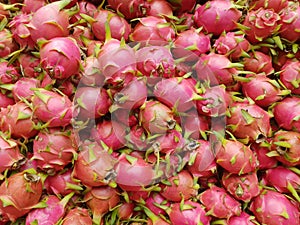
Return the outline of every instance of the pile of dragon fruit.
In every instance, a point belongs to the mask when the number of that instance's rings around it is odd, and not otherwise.
[[[300,225],[300,216],[300,10],[299,2],[290,0],[104,0],[9,0],[0,2],[0,205],[0,224],[9,225],[190,225]]]

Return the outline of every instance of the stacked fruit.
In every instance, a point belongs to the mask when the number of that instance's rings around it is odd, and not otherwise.
[[[240,224],[299,225],[300,157],[300,6],[297,1],[279,0],[214,0],[206,1],[184,0],[59,0],[11,0],[0,4],[0,118],[0,224],[50,225],[87,224],[115,225],[120,224],[177,225]]]

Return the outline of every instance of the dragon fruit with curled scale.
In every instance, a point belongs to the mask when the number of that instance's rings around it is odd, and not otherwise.
[[[145,12],[149,6],[149,5],[148,1],[144,0],[108,0],[108,2],[109,6],[115,10],[120,12],[124,15],[126,19],[130,19],[139,18],[145,16],[146,12]]]
[[[10,30],[6,29],[2,29],[0,32],[0,57],[3,58],[7,57],[10,54],[16,50],[16,46],[14,42],[13,41],[12,34]]]
[[[9,61],[4,61],[4,60],[0,62],[0,84],[8,84],[15,83],[21,76],[21,75],[16,68],[12,65],[7,62]]]
[[[296,60],[287,60],[285,64],[281,67],[280,76],[280,80],[287,88],[287,89],[291,90],[292,93],[298,95],[300,94],[300,86],[299,82],[300,76],[300,61]]]
[[[252,0],[249,2],[251,9],[252,9],[256,10],[262,7],[266,9],[273,9],[275,12],[280,13],[280,11],[288,6],[288,0]]]

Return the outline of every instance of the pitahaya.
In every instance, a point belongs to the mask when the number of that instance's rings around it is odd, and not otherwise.
[[[80,1],[78,3],[78,8],[79,8],[78,12],[73,15],[70,19],[70,21],[72,24],[77,23],[81,23],[79,24],[83,25],[87,24],[85,22],[81,20],[82,18],[80,14],[84,14],[87,15],[91,17],[93,17],[96,11],[97,11],[97,8],[92,2]]]
[[[190,12],[193,10],[196,4],[196,0],[168,0],[168,2],[170,2],[173,8],[177,14],[182,15],[183,13]]]
[[[13,41],[12,35],[11,31],[7,29],[4,29],[0,31],[0,56],[1,58],[5,58],[6,57],[16,49],[16,46],[14,42]]]
[[[90,27],[86,26],[76,25],[78,26],[73,27],[73,29],[70,35],[70,37],[74,39],[79,47],[84,49],[86,45],[86,43],[90,41],[90,40],[94,40],[94,35]]]
[[[147,137],[146,133],[143,127],[142,127],[137,124],[132,126],[131,125],[129,132],[128,130],[125,137],[126,141],[125,145],[131,149],[141,151],[145,151],[149,148],[150,144],[154,141],[150,141]]]
[[[205,132],[209,130],[210,120],[210,118],[203,115],[198,115],[198,112],[196,111],[192,111],[187,113],[187,116],[182,117],[181,126],[183,130],[184,134],[183,136],[186,138],[191,138],[196,140],[201,138],[205,138],[206,137],[206,133]]]
[[[145,206],[153,212],[154,214],[159,215],[165,215],[166,213],[166,211],[158,206],[158,205],[162,205],[164,207],[168,207],[170,206],[170,202],[169,202],[158,192],[152,192],[148,198],[147,198],[145,202]]]
[[[75,40],[69,37],[56,37],[58,38],[53,38],[41,44],[40,51],[41,66],[54,78],[59,79],[65,79],[73,75],[77,74],[80,70],[80,63],[81,59],[80,50]]]
[[[145,16],[148,6],[149,8],[149,4],[147,1],[143,0],[108,0],[108,3],[110,7],[116,11],[118,11],[124,15],[126,19],[130,19],[139,18]]]
[[[261,73],[265,73],[265,75],[269,75],[273,73],[274,71],[274,69],[272,63],[272,58],[268,55],[260,51],[250,52],[249,55],[251,57],[247,57],[243,58],[244,71],[245,70],[250,71],[256,73],[256,74]]]
[[[275,157],[270,157],[268,156],[269,150],[267,146],[263,146],[264,143],[263,142],[261,143],[252,143],[250,147],[253,150],[258,162],[258,169],[263,170],[273,168],[277,166],[278,162]]]
[[[0,108],[5,108],[9,106],[10,105],[14,105],[15,103],[14,99],[8,96],[8,94],[9,92],[4,93],[0,92]]]
[[[233,216],[237,216],[241,214],[241,205],[238,201],[233,198],[222,188],[220,188],[214,185],[211,186],[211,187],[200,194],[199,199],[200,201],[204,206],[207,212],[206,215],[209,215],[220,218],[224,218],[228,219]]]
[[[92,225],[92,219],[89,214],[88,209],[79,207],[78,207],[71,209],[65,216],[62,221],[62,225]]]
[[[255,216],[258,221],[262,224],[282,225],[286,224],[293,225],[297,225],[300,223],[299,216],[299,211],[297,206],[290,201],[287,197],[282,194],[275,191],[269,190],[263,190],[260,195],[255,198],[250,205],[250,209]]]
[[[38,58],[28,53],[22,53],[24,54],[20,54],[17,60],[20,65],[20,68],[24,77],[35,78],[39,76],[41,71],[43,70],[39,67],[40,63],[40,58]]]
[[[9,61],[4,61],[4,60],[0,62],[0,84],[8,84],[15,83],[21,76],[17,69],[12,65],[7,62]]]
[[[91,86],[102,87],[104,84],[105,78],[101,71],[98,59],[94,56],[89,56],[82,62],[83,70],[81,73],[81,78],[80,82],[87,86]]]
[[[21,100],[24,99],[28,100],[30,101],[34,94],[34,92],[32,89],[38,88],[40,86],[40,82],[39,80],[34,78],[22,77],[15,83],[12,89],[12,94],[16,102]]]
[[[215,35],[220,35],[224,31],[228,32],[233,30],[237,28],[237,21],[242,17],[242,12],[235,7],[231,1],[215,0],[211,0],[213,1],[208,1],[204,4],[197,8],[195,12],[194,19],[197,27],[203,27],[207,33],[212,33]]]
[[[37,11],[40,8],[46,5],[47,4],[46,0],[24,0],[23,3],[24,4],[21,9],[22,12],[28,14],[30,14]]]
[[[231,217],[228,221],[228,225],[255,225],[258,223],[254,220],[255,218],[254,216],[250,216],[250,215],[243,211],[239,216],[235,216]]]
[[[284,84],[287,89],[291,90],[292,93],[295,94],[299,95],[300,93],[300,87],[299,83],[300,75],[300,61],[296,60],[297,61],[287,60],[287,62],[281,67],[280,76],[280,81]]]
[[[272,9],[276,12],[278,13],[288,6],[288,0],[251,0],[250,3],[250,8],[255,10],[260,8],[262,7],[266,9]]]
[[[165,17],[172,17],[173,15],[172,7],[170,3],[168,1],[164,0],[150,0],[152,1],[148,1],[148,5],[149,4],[145,13],[146,13],[146,16]]]
[[[153,139],[154,142],[152,146],[153,147],[155,148],[154,151],[158,150],[158,151],[166,154],[171,153],[177,150],[182,148],[185,144],[185,140],[182,136],[181,132],[180,132],[176,130],[171,130],[167,132],[167,133],[157,137],[154,141]]]

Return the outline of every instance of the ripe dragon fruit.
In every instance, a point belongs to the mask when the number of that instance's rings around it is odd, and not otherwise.
[[[9,106],[10,105],[14,105],[15,103],[14,99],[8,96],[7,97],[7,93],[4,93],[0,92],[0,108],[5,108]]]
[[[224,139],[221,147],[216,152],[216,163],[218,164],[229,172],[231,173],[240,175],[252,172],[256,169],[257,164],[255,156],[250,147],[245,145],[239,141],[229,140]]]
[[[203,115],[199,115],[198,112],[194,111],[192,111],[187,114],[188,116],[181,118],[182,119],[181,124],[183,131],[184,132],[183,135],[185,138],[191,138],[196,140],[202,138],[206,136],[205,132],[210,129],[209,128],[210,122],[210,118],[207,117]]]
[[[80,180],[82,184],[89,187],[102,186],[107,185],[109,182],[114,180],[115,176],[114,165],[115,167],[116,162],[114,158],[98,144],[94,142],[86,142],[81,146],[82,150],[78,154],[76,161],[74,163],[74,168],[72,173],[72,177]]]
[[[269,153],[269,149],[267,146],[263,146],[264,143],[263,142],[261,143],[252,143],[250,147],[253,150],[258,162],[258,168],[259,170],[263,170],[273,168],[277,166],[278,162],[275,157],[269,157],[267,154]]]
[[[166,201],[166,197],[165,199],[159,192],[152,192],[148,198],[147,198],[145,202],[145,206],[155,214],[157,215],[161,214],[162,215],[166,215],[166,211],[163,209],[157,206],[158,205],[162,205],[164,207],[168,207],[170,206],[170,202]]]
[[[130,130],[127,131],[126,134],[125,138],[126,140],[125,146],[129,147],[131,149],[141,151],[146,151],[150,146],[153,141],[149,141],[149,140],[143,127],[142,127],[137,124],[130,126]],[[124,125],[128,125],[130,124],[126,124]]]
[[[40,88],[34,90],[34,95],[32,98],[33,113],[35,117],[36,117],[41,121],[46,123],[48,127],[52,127],[65,126],[69,125],[72,118],[73,107],[72,103],[67,96],[59,94],[59,93]]]
[[[1,184],[0,189],[0,213],[1,217],[0,221],[2,222],[15,221],[26,214],[39,203],[42,193],[43,185],[40,176],[33,170],[26,170],[28,171],[19,172],[14,174],[7,178],[7,180]]]
[[[287,197],[280,193],[270,190],[263,190],[262,193],[253,200],[250,206],[250,209],[255,216],[258,221],[263,224],[282,225],[287,224],[292,225],[296,225],[300,223],[299,218],[299,211],[297,206],[290,201]]]
[[[168,0],[168,2],[170,2],[173,8],[177,14],[181,15],[187,12],[191,12],[194,8],[196,4],[196,0]]]
[[[35,78],[39,76],[41,71],[43,70],[39,67],[40,63],[40,59],[36,57],[31,54],[27,53],[21,53],[17,59],[21,70],[24,77]]]
[[[40,8],[46,5],[47,2],[44,0],[25,0],[23,1],[23,5],[21,9],[21,10],[23,13],[30,14],[37,11]]]
[[[89,56],[82,62],[83,70],[81,73],[81,78],[80,82],[87,86],[91,86],[102,87],[104,84],[105,78],[103,74],[101,72],[99,62],[97,57],[93,56]]]
[[[272,63],[272,58],[268,55],[264,53],[259,51],[255,51],[255,52],[248,53],[250,57],[247,57],[243,58],[243,61],[244,69],[255,73],[257,74],[260,73],[265,73],[265,75],[269,75],[273,73],[274,71],[274,69]]]
[[[65,79],[73,75],[77,74],[80,70],[81,65],[80,64],[81,59],[80,50],[77,45],[75,40],[69,37],[56,37],[58,38],[53,38],[41,44],[40,51],[41,67],[49,73],[53,78],[60,79]]]
[[[288,6],[288,0],[251,0],[249,6],[253,9],[255,10],[260,8],[262,7],[266,9],[272,9],[276,12],[278,13]]]
[[[83,25],[87,24],[83,21],[80,21],[82,18],[80,14],[84,14],[89,16],[92,17],[94,16],[94,14],[97,10],[97,8],[93,3],[84,1],[80,1],[79,3],[78,1],[78,12],[73,15],[70,19],[71,24],[78,23],[82,25]]]
[[[238,138],[244,139],[247,142],[259,142],[263,140],[270,135],[271,131],[270,120],[270,116],[267,111],[264,110],[260,107],[255,104],[251,104],[247,103],[238,102],[233,104],[230,108],[230,114],[227,119],[227,126],[230,132],[231,132]]]
[[[34,118],[32,109],[25,103],[20,101],[15,104],[1,109],[0,114],[1,119],[0,122],[0,128],[2,132],[6,132],[10,134],[13,138],[21,138],[28,139],[34,137],[38,132],[37,128],[38,120]]]
[[[146,12],[145,12],[149,6],[149,5],[148,1],[142,0],[108,0],[108,3],[111,8],[122,13],[125,17],[125,18],[131,20],[129,19],[139,18],[145,16]]]
[[[14,42],[13,41],[12,34],[10,30],[6,29],[2,29],[0,32],[0,49],[1,47],[0,53],[0,57],[3,58],[4,58],[10,55],[16,48],[16,46]]]
[[[194,19],[197,27],[203,27],[207,33],[211,33],[215,35],[220,35],[224,31],[228,32],[233,30],[238,27],[236,24],[241,17],[243,13],[237,9],[232,3],[231,1],[215,0],[211,0],[213,1],[208,1],[204,4],[197,8],[195,12]]]
[[[173,15],[172,7],[170,3],[168,1],[164,0],[150,0],[152,1],[148,1],[149,4],[146,11],[145,10],[146,16],[166,17],[172,17]]]
[[[15,83],[21,76],[20,74],[14,66],[8,63],[8,61],[1,61],[0,64],[0,84],[8,84]]]
[[[92,219],[89,214],[88,210],[85,208],[78,207],[71,209],[65,216],[62,221],[62,225],[92,225]]]
[[[241,214],[241,205],[238,201],[233,198],[222,188],[220,188],[214,185],[211,186],[211,187],[200,194],[199,198],[200,202],[204,205],[207,212],[206,215],[209,215],[214,216],[220,218],[224,218],[228,219],[233,216],[237,216]]]
[[[228,225],[253,225],[257,224],[255,220],[254,222],[255,217],[254,216],[250,216],[250,215],[244,212],[242,212],[239,216],[235,216],[231,217],[228,221]]]
[[[299,95],[300,93],[300,87],[299,83],[300,73],[300,61],[296,60],[298,61],[287,60],[285,64],[282,67],[280,73],[280,81],[284,84],[287,89],[291,90],[292,93],[295,94]]]
[[[60,171],[68,164],[72,162],[76,154],[77,150],[77,146],[74,134],[72,130],[68,129],[62,131],[58,128],[52,128],[47,130],[41,130],[38,134],[36,138],[33,143],[33,150],[34,156],[30,159],[36,161],[38,168],[39,168],[52,175]]]
[[[12,89],[12,93],[13,97],[16,102],[21,100],[24,99],[28,100],[30,101],[34,94],[34,92],[32,89],[38,88],[40,86],[40,82],[39,80],[34,78],[22,77],[15,83]]]
[[[287,97],[285,98],[281,101],[277,102],[273,109],[274,117],[279,127],[283,128],[287,130],[294,130],[299,132],[300,130],[300,122],[299,118],[300,108],[300,98],[296,96],[291,96],[293,97]]]

